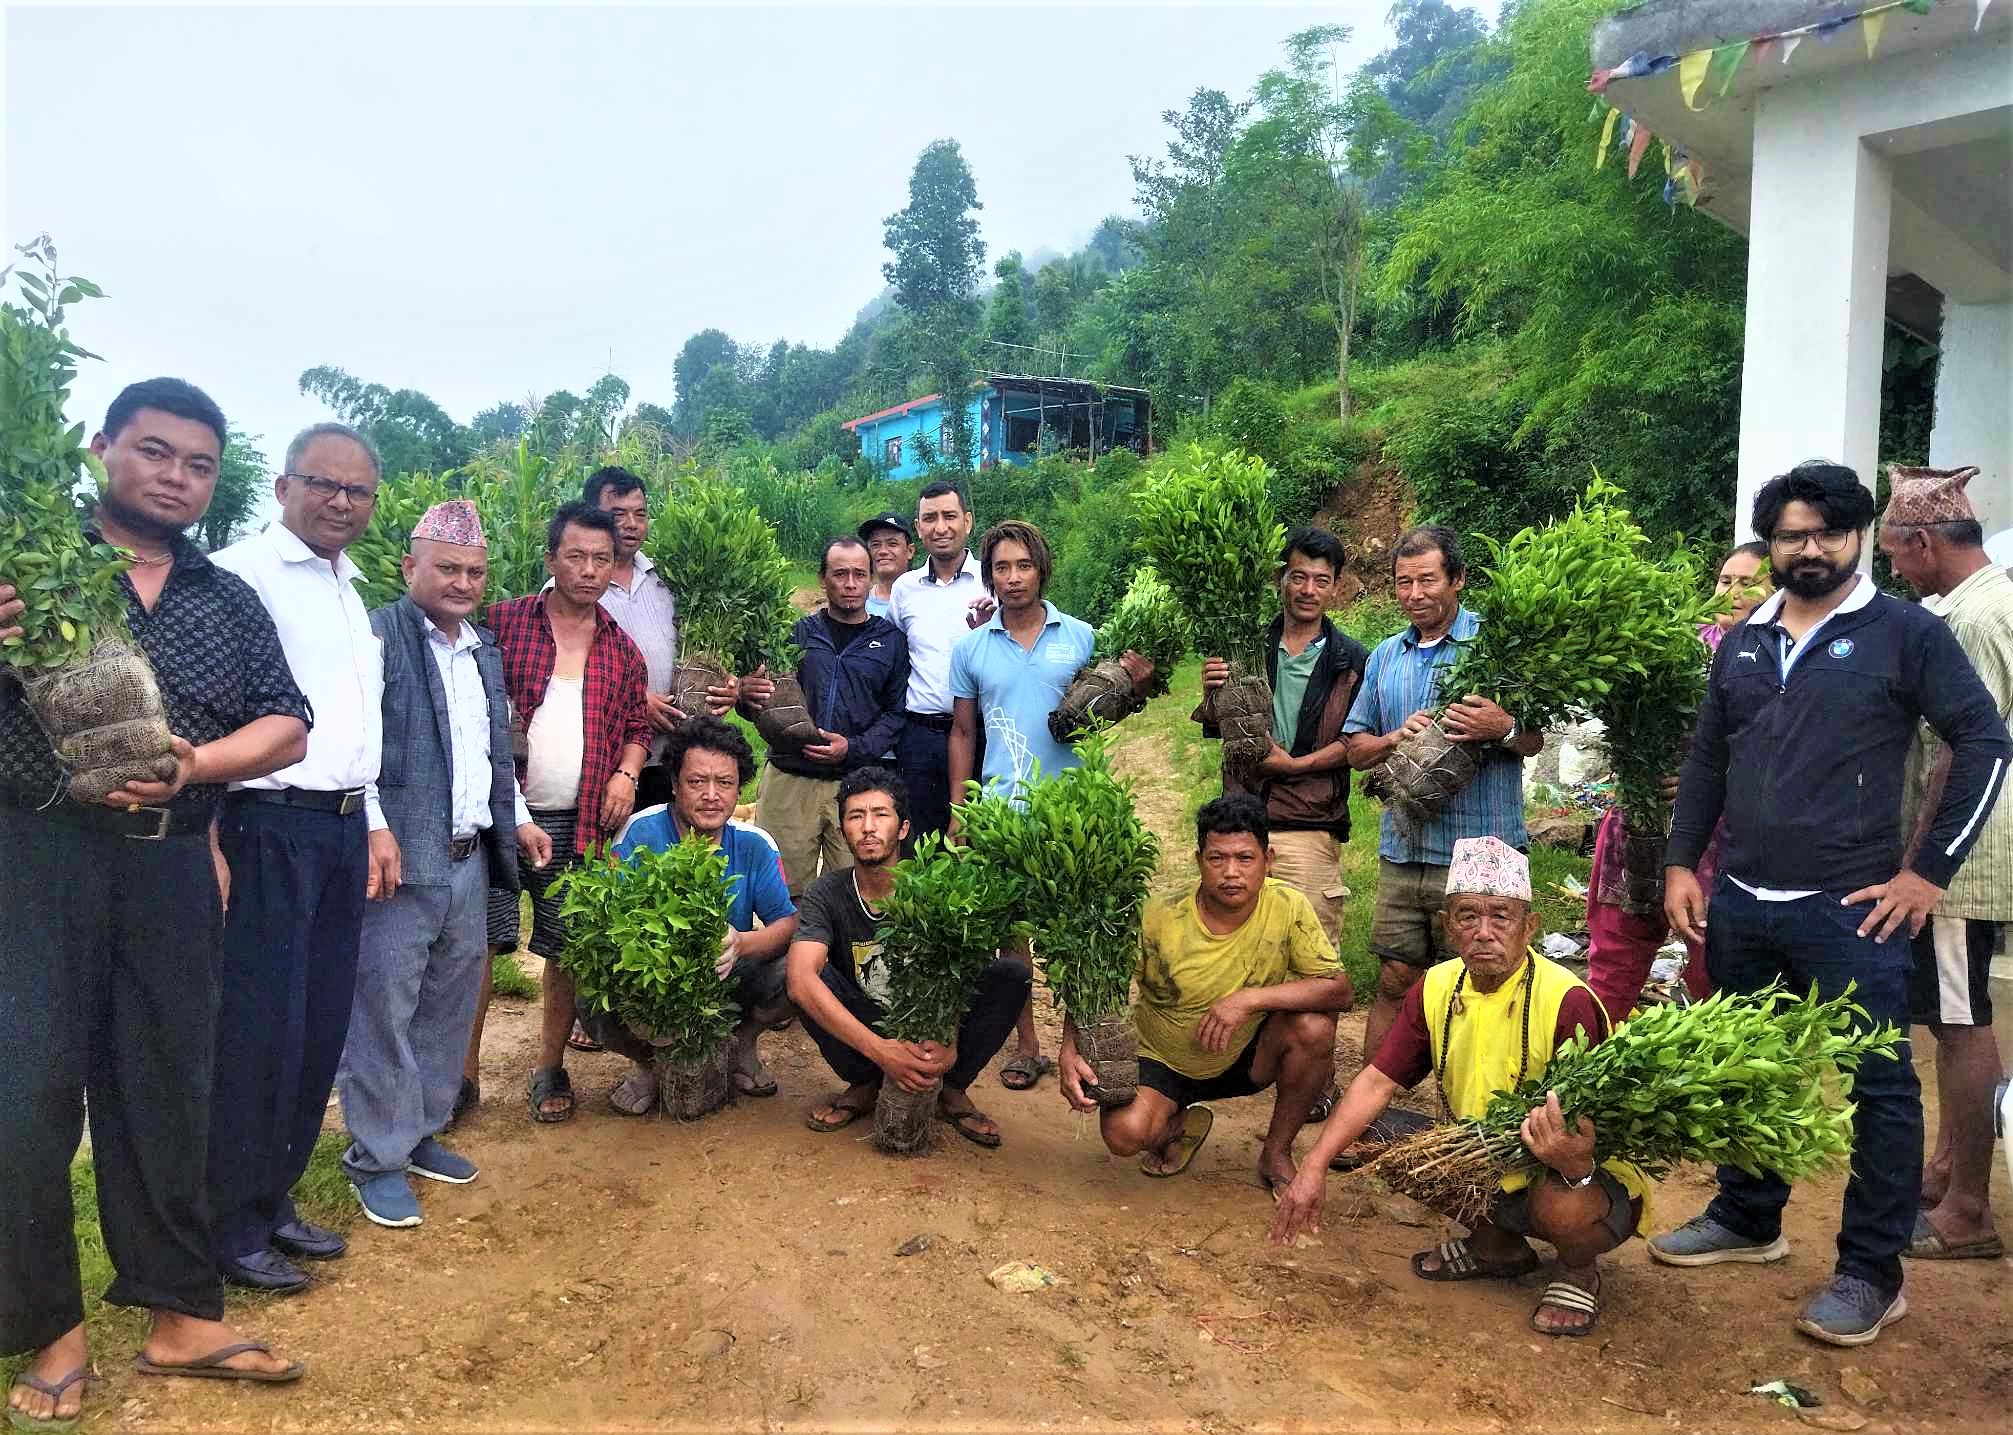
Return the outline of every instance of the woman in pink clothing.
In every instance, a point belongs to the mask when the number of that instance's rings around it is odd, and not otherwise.
[[[1670,932],[1662,911],[1664,834],[1641,834],[1627,828],[1619,809],[1609,809],[1597,827],[1588,905],[1589,951],[1587,980],[1614,1021],[1624,1020],[1637,1003],[1656,954]],[[1732,596],[1733,608],[1699,630],[1706,649],[1715,653],[1725,634],[1741,623],[1771,591],[1766,545],[1753,541],[1731,551],[1720,568],[1714,591]],[[1705,996],[1710,989],[1701,946],[1691,945],[1683,979],[1693,999]],[[1717,832],[1696,869],[1703,890],[1710,891],[1721,847]]]

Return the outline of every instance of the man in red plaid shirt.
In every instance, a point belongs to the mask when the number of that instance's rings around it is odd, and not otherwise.
[[[573,1115],[575,1101],[563,1062],[565,1042],[575,1020],[574,979],[558,962],[566,936],[550,883],[585,853],[612,840],[629,817],[651,734],[646,697],[646,664],[638,648],[599,604],[614,572],[616,529],[610,514],[579,502],[563,506],[550,521],[545,562],[554,584],[542,593],[496,603],[486,615],[502,653],[504,677],[513,710],[512,732],[520,783],[534,822],[552,838],[553,861],[524,873],[534,903],[530,950],[545,959],[539,1058],[530,1080],[529,1105],[537,1122],[559,1122]]]

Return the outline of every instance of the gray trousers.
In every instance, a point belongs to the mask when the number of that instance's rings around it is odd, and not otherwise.
[[[487,866],[480,852],[450,868],[451,886],[401,886],[388,901],[366,904],[351,1022],[337,1082],[351,1143],[342,1163],[357,1178],[404,1170],[416,1145],[446,1127],[458,1092],[488,948],[486,932]]]

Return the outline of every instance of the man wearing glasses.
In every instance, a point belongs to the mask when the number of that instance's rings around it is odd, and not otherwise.
[[[266,777],[235,784],[219,810],[216,828],[226,903],[208,1162],[215,1254],[221,1275],[234,1284],[281,1294],[301,1290],[310,1278],[295,1260],[331,1260],[345,1250],[343,1237],[298,1218],[288,1194],[305,1169],[320,1129],[348,1029],[370,867],[364,793],[379,772],[383,686],[381,648],[354,584],[359,572],[344,551],[367,527],[380,481],[380,460],[369,439],[345,425],[326,423],[307,428],[290,443],[275,488],[282,516],[262,531],[213,555],[213,562],[249,582],[274,621],[289,666],[315,715],[303,760]]]
[[[1750,993],[1778,980],[1830,1000],[1851,988],[1872,1021],[1909,1029],[1910,947],[1976,841],[2004,783],[2010,744],[1997,705],[1948,626],[1936,614],[1881,593],[1860,569],[1874,497],[1844,465],[1811,460],[1764,484],[1754,500],[1753,527],[1768,543],[1777,592],[1722,639],[1680,786],[1665,862],[1665,914],[1680,939],[1704,943],[1708,973],[1717,988]],[[1904,1040],[1896,1059],[1869,1058],[1856,1074],[1852,1177],[1846,1190],[1834,1278],[1803,1307],[1796,1329],[1831,1345],[1864,1345],[1907,1312],[1900,1259],[1913,1234],[1922,1170],[1923,1117],[1919,1085]],[[1721,1166],[1718,1193],[1705,1213],[1649,1242],[1652,1257],[1666,1264],[1769,1263],[1787,1255],[1780,1219],[1790,1188],[1780,1177]],[[1949,777],[1918,849],[1904,855],[1903,768],[1924,721],[1950,749]],[[1723,815],[1722,861],[1709,902],[1693,871]]]

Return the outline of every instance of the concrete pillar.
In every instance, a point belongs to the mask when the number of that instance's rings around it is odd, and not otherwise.
[[[2013,302],[1945,304],[1929,457],[1931,467],[1951,468],[1974,464],[1981,470],[1967,488],[1987,535],[2013,524]]]
[[[1754,493],[1763,482],[1805,458],[1828,457],[1848,464],[1871,485],[1876,462],[1892,183],[1890,164],[1829,113],[1823,86],[1799,85],[1763,90],[1756,97],[1748,282],[1738,468],[1737,531],[1744,538],[1753,536],[1749,521]]]

